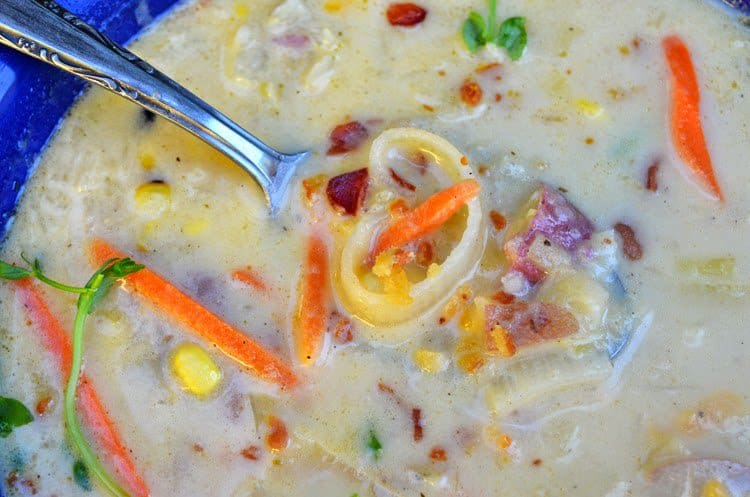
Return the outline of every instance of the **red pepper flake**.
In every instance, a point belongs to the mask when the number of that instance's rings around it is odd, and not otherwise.
[[[440,325],[441,325],[445,324],[447,320],[446,319],[445,317],[441,316],[438,321]]]
[[[507,293],[503,291],[499,291],[491,296],[491,299],[498,302],[502,304],[510,304],[515,300],[515,296],[511,294]]]
[[[482,101],[483,92],[480,86],[475,81],[468,79],[463,82],[460,88],[460,93],[461,101],[466,105],[470,107],[476,106]]]
[[[389,167],[389,174],[392,180],[400,187],[413,192],[416,190],[416,186],[406,180],[402,177],[393,169]]]
[[[460,161],[461,165],[466,166],[468,166],[469,162],[467,157],[466,156],[462,156],[460,159]]]
[[[542,459],[538,458],[532,461],[532,465],[537,467],[541,466],[542,462]]]
[[[507,221],[505,217],[497,211],[491,210],[489,214],[494,227],[498,231],[502,231],[507,225]]]
[[[623,252],[626,257],[631,260],[639,260],[642,256],[642,247],[636,236],[635,232],[629,225],[622,223],[617,223],[614,227],[615,231],[620,235],[623,241]]]
[[[280,419],[274,416],[269,416],[267,423],[268,423],[269,431],[266,437],[266,442],[268,446],[272,451],[277,452],[286,448],[288,444],[288,432],[285,423]]]
[[[488,172],[488,168],[489,167],[481,165],[483,166],[479,166],[478,171],[479,174],[483,176]]]
[[[491,63],[483,64],[477,67],[475,71],[479,74],[485,73],[501,67],[501,63],[493,62],[495,63]]]
[[[441,447],[437,446],[432,448],[429,454],[430,459],[434,461],[447,461],[447,455],[445,449]]]
[[[356,215],[360,206],[364,203],[369,182],[369,173],[367,168],[364,168],[342,174],[334,177],[330,179],[326,188],[326,194],[331,206],[342,214]]]
[[[386,12],[386,16],[390,24],[394,26],[410,27],[418,24],[424,21],[427,15],[427,11],[418,5],[413,3],[391,3]]]
[[[640,48],[641,40],[638,36],[636,36],[631,40],[631,44],[633,47],[636,50]]]
[[[357,121],[352,121],[347,123],[336,126],[330,133],[330,138],[331,144],[327,153],[329,155],[339,155],[353,150],[357,148],[368,138],[369,134],[367,128],[361,123]]]
[[[413,435],[413,439],[416,443],[423,439],[423,427],[421,423],[421,409],[417,408],[413,408],[412,411]]]
[[[395,393],[394,389],[383,382],[379,382],[378,385],[378,389],[381,393],[385,393],[390,395],[394,395]]]
[[[494,96],[495,102],[499,102],[502,101],[502,94],[496,92]]]
[[[657,178],[660,166],[660,162],[657,160],[651,164],[647,170],[646,179],[646,189],[652,192],[656,192],[658,189],[658,178]]]
[[[444,76],[446,75],[446,71],[444,70],[438,70],[438,75],[440,76]]]
[[[416,263],[421,267],[427,267],[434,262],[435,256],[435,249],[433,243],[429,241],[423,240],[418,243],[416,251]]]
[[[404,215],[409,209],[408,205],[404,199],[398,199],[392,203],[389,208],[390,214],[394,217],[398,217]]]
[[[422,106],[426,111],[430,112],[434,112],[434,107],[426,104],[423,104]]]
[[[198,443],[194,443],[193,446],[193,448],[194,452],[199,453],[203,453],[204,451],[204,450],[203,446]]]
[[[353,326],[350,320],[344,317],[340,317],[337,323],[333,336],[335,341],[340,344],[345,344],[351,342],[353,339]]]
[[[25,496],[37,494],[37,490],[33,481],[19,476],[16,471],[11,471],[6,479],[7,488],[14,490],[20,495]]]
[[[239,281],[261,292],[266,292],[268,288],[260,276],[254,271],[252,267],[248,266],[246,267],[248,268],[236,270],[232,273],[232,279]]]
[[[52,397],[48,396],[39,400],[36,405],[35,408],[36,413],[40,416],[43,416],[47,414],[51,406],[52,402]]]
[[[241,451],[241,455],[246,459],[256,461],[260,459],[261,450],[258,446],[250,445]]]

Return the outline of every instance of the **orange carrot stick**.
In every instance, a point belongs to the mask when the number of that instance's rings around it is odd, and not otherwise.
[[[113,422],[109,417],[96,392],[86,376],[82,374],[77,397],[77,409],[82,414],[84,421],[118,478],[132,495],[139,497],[149,497],[150,491],[137,471],[129,454],[130,452],[122,442]],[[18,298],[25,308],[45,348],[52,354],[63,381],[67,380],[70,371],[72,359],[72,347],[68,335],[44,301],[40,292],[28,278],[16,281]]]
[[[409,242],[433,233],[479,193],[480,187],[476,180],[466,179],[451,186],[431,196],[418,206],[392,222],[379,236],[371,253],[372,258],[389,249],[401,247]]]
[[[244,269],[239,269],[232,272],[232,278],[245,284],[261,292],[266,292],[268,288],[262,279],[249,267]]]
[[[300,292],[294,328],[296,353],[300,363],[308,365],[314,362],[320,354],[327,323],[328,277],[328,255],[325,243],[320,236],[313,234],[308,238],[306,258],[299,290]]]
[[[222,320],[150,269],[144,269],[128,277],[128,285],[152,305],[177,322],[193,330],[199,337],[215,346],[229,357],[264,380],[275,383],[285,389],[293,387],[297,383],[297,379],[292,370],[273,353],[245,334]],[[92,261],[96,266],[110,259],[125,257],[121,253],[104,241],[95,239],[91,246]]]
[[[699,106],[700,98],[700,93],[697,79],[689,51],[681,39],[676,34],[663,39],[662,46],[669,65],[671,76],[671,130],[673,144],[678,154],[691,171],[712,196],[721,201],[724,199],[715,175],[710,155],[707,147],[701,122]]]

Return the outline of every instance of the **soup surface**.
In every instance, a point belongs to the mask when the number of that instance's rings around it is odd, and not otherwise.
[[[522,15],[528,40],[523,53],[518,19],[505,22],[502,40],[469,50],[461,29],[472,8],[487,19],[487,4],[444,0],[397,7],[380,0],[203,0],[183,6],[134,44],[133,49],[264,140],[284,151],[313,150],[293,183],[285,209],[272,219],[257,185],[233,163],[187,133],[98,88],[90,90],[66,119],[29,184],[10,234],[2,245],[2,260],[23,266],[22,256],[39,260],[44,275],[79,286],[111,255],[126,254],[147,268],[118,282],[89,315],[82,341],[84,374],[78,387],[77,414],[94,454],[127,495],[287,496],[750,495],[750,365],[745,326],[750,320],[750,168],[750,36],[746,27],[699,0],[605,2],[578,0],[499,2],[496,24]],[[19,279],[0,284],[0,395],[27,405],[34,419],[0,440],[1,489],[8,495],[108,495],[69,432],[64,399],[78,295]],[[697,137],[701,123],[718,184],[712,185]],[[699,85],[691,85],[680,38],[689,51]]]

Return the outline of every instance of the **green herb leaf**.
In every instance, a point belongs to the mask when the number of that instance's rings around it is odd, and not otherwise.
[[[32,276],[32,272],[27,269],[14,266],[10,264],[0,260],[0,279],[15,280],[26,278]]]
[[[7,438],[14,429],[32,422],[34,418],[29,410],[20,402],[11,398],[0,397],[0,438]]]
[[[478,48],[486,43],[487,28],[484,20],[481,15],[476,12],[471,12],[465,21],[462,30],[463,38],[468,50],[472,53],[476,52]]]
[[[145,266],[141,264],[138,264],[129,258],[125,258],[116,261],[104,269],[101,273],[107,278],[120,279],[143,269]]]
[[[85,491],[91,491],[92,487],[90,482],[89,473],[87,467],[82,461],[78,460],[73,464],[73,473],[75,482]]]
[[[527,43],[527,35],[525,27],[526,17],[512,17],[505,20],[500,26],[496,41],[498,45],[504,47],[512,60],[518,60],[522,55]]]
[[[370,451],[372,456],[375,460],[379,460],[382,450],[382,445],[377,436],[374,430],[370,430],[368,435],[367,446]]]

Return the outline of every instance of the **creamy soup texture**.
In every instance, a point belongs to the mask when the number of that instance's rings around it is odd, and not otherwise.
[[[272,219],[260,190],[236,165],[184,131],[100,89],[89,90],[63,123],[28,186],[1,252],[3,260],[24,266],[21,256],[38,259],[46,275],[79,286],[109,254],[126,254],[147,268],[117,283],[87,318],[77,416],[96,456],[129,496],[503,496],[750,495],[750,415],[746,327],[750,319],[750,168],[750,31],[706,1],[686,0],[612,2],[505,0],[497,6],[497,22],[523,15],[529,43],[516,61],[494,43],[468,51],[461,28],[472,9],[487,17],[486,3],[426,0],[416,9],[378,0],[201,0],[181,6],[132,45],[132,49],[279,150],[314,152],[296,176],[281,214]],[[27,280],[0,284],[0,396],[19,400],[35,418],[0,440],[0,488],[8,495],[109,495],[71,440],[64,416],[65,346],[72,337],[77,296]],[[706,164],[683,152],[695,144],[695,123],[701,121],[718,186],[698,174]],[[680,51],[675,34],[689,50],[699,88],[692,88]]]

